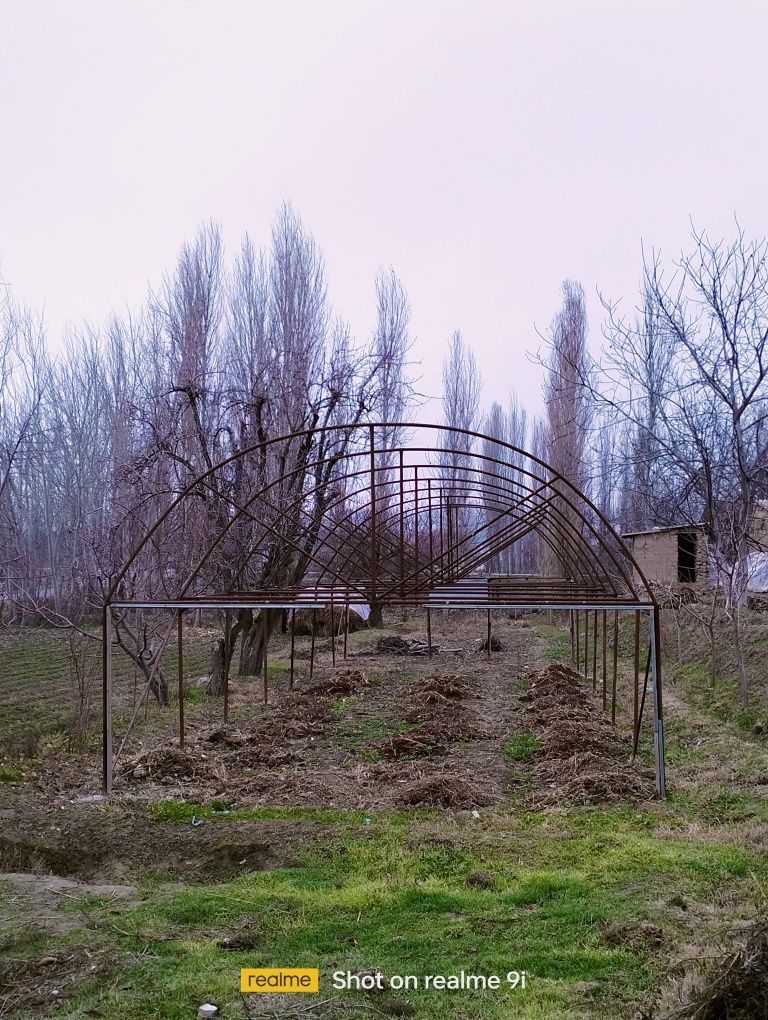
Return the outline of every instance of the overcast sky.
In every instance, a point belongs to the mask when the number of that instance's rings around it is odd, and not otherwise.
[[[373,279],[378,265],[393,265],[411,297],[415,358],[422,360],[423,390],[438,393],[442,353],[453,329],[461,329],[477,356],[487,399],[505,401],[512,387],[531,409],[540,404],[540,372],[525,359],[557,310],[562,279],[580,279],[590,296],[590,331],[597,339],[601,322],[595,289],[635,305],[642,241],[674,257],[686,243],[691,221],[718,236],[733,233],[735,215],[750,236],[768,234],[765,48],[768,9],[763,2],[696,0],[466,0],[310,0],[134,0],[0,1],[0,273],[20,297],[45,309],[54,340],[68,321],[97,320],[128,305],[135,309],[203,219],[218,221],[231,251],[244,231],[263,244],[278,204],[288,197],[325,251],[331,300],[361,339],[373,328]]]

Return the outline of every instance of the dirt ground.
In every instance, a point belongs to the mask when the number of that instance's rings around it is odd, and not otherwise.
[[[115,790],[119,797],[184,797],[208,802],[225,799],[241,807],[285,804],[368,810],[411,804],[472,808],[497,802],[508,792],[509,770],[503,743],[521,728],[522,715],[517,679],[541,660],[542,648],[527,622],[506,620],[497,627],[504,649],[489,657],[479,648],[482,637],[477,619],[438,621],[434,642],[462,650],[428,657],[377,654],[378,633],[359,634],[344,660],[340,641],[334,669],[326,642],[310,683],[307,662],[301,659],[294,692],[288,692],[285,673],[270,681],[270,705],[247,715],[236,700],[231,725],[203,727],[191,733],[184,756],[172,747],[135,754],[123,762],[116,772]]]
[[[298,659],[295,690],[289,692],[287,671],[270,676],[269,706],[260,705],[261,680],[234,680],[230,724],[199,718],[188,726],[185,750],[178,748],[172,711],[157,712],[167,730],[148,729],[117,763],[113,798],[108,805],[99,798],[99,761],[96,755],[68,764],[50,759],[31,784],[0,786],[0,871],[52,874],[77,881],[123,883],[148,870],[174,879],[224,881],[244,871],[282,866],[317,832],[312,821],[230,821],[224,838],[216,826],[164,817],[147,827],[146,805],[169,800],[228,810],[284,806],[369,811],[416,806],[471,810],[502,804],[512,795],[532,806],[555,805],[564,799],[645,799],[653,795],[652,775],[638,762],[629,767],[627,737],[613,731],[587,687],[557,663],[545,667],[545,643],[525,619],[498,618],[493,627],[501,648],[488,657],[482,646],[485,622],[471,615],[435,616],[434,642],[439,651],[432,657],[377,653],[380,632],[357,633],[344,660],[340,640],[334,667],[328,641],[319,651],[312,681],[307,660]],[[512,761],[504,746],[521,733],[534,736],[537,749],[530,760]],[[405,638],[422,638],[420,620],[394,627]],[[278,637],[272,661],[285,663]]]

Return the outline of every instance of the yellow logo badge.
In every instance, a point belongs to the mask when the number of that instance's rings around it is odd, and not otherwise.
[[[309,992],[319,992],[319,970],[315,968],[243,968],[241,972],[241,992],[247,993],[270,992],[274,993]]]

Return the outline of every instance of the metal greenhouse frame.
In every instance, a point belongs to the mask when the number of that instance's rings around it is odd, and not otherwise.
[[[568,480],[528,452],[479,432],[413,423],[365,423],[304,430],[247,446],[204,471],[170,498],[130,550],[103,602],[103,789],[110,794],[115,758],[112,730],[112,646],[114,613],[135,610],[171,610],[175,615],[179,661],[179,741],[184,744],[183,617],[187,610],[225,611],[224,718],[228,711],[230,625],[233,611],[263,609],[264,699],[267,695],[268,610],[306,608],[315,611],[326,606],[348,621],[348,606],[359,603],[391,607],[418,607],[425,610],[429,653],[434,609],[484,611],[490,640],[493,611],[540,610],[569,612],[572,663],[598,686],[615,724],[619,613],[634,614],[633,756],[637,750],[646,692],[651,696],[657,795],[665,795],[664,744],[659,606],[633,555],[602,512]],[[559,566],[560,576],[488,573],[489,563],[534,531]],[[289,583],[286,568],[275,583],[265,567],[276,548],[289,562],[302,564],[300,581]],[[648,650],[644,684],[640,682],[641,617],[648,618]],[[163,550],[170,535],[189,561],[170,566]],[[294,675],[294,641],[291,627],[291,687]],[[211,505],[219,515],[211,524]]]

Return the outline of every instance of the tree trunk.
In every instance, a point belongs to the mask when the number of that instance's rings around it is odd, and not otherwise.
[[[225,683],[224,667],[225,651],[225,643],[224,638],[219,638],[212,645],[209,675],[208,695],[217,697],[224,695]]]
[[[240,671],[241,675],[256,676],[263,670],[263,614],[267,612],[267,638],[268,638],[280,616],[280,611],[262,610],[254,619],[247,633],[244,633],[241,651],[241,658]]]
[[[676,631],[677,657],[678,665],[682,665],[683,661],[683,657],[682,636],[680,619],[678,611],[673,610],[673,614],[675,623]]]
[[[375,602],[377,603],[371,603],[370,608],[369,624],[371,628],[383,628],[383,607],[381,603]]]
[[[737,605],[733,609],[732,622],[734,645],[737,661],[739,677],[740,701],[742,709],[747,709],[749,701],[749,684],[746,663],[746,656],[744,646],[743,624],[741,607]]]

